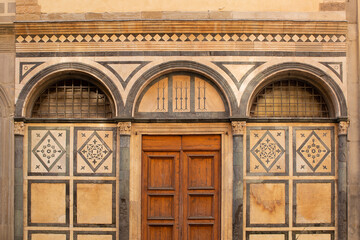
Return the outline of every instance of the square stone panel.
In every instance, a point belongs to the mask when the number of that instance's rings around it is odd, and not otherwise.
[[[48,175],[68,175],[69,171],[69,138],[70,140],[69,128],[47,127],[29,127],[28,132],[28,173],[30,176],[35,175],[45,176]]]
[[[260,232],[262,231],[253,231],[251,232],[246,232],[246,240],[288,240],[288,232],[280,232],[276,231],[272,232],[268,231]]]
[[[75,128],[74,138],[74,142],[76,147],[76,151],[74,154],[74,175],[83,176],[115,176],[116,167],[115,163],[116,155],[115,151],[116,147],[116,128]]]
[[[335,218],[334,214],[335,210],[335,192],[334,181],[307,181],[294,181],[294,210],[293,208],[294,216],[294,226],[334,226],[335,222],[334,220]]]
[[[248,182],[246,189],[247,200],[246,209],[246,223],[248,227],[259,227],[263,226],[270,227],[275,227],[288,226],[288,181],[264,181],[262,182]]]
[[[283,127],[249,127],[247,131],[247,150],[246,165],[247,175],[288,175],[288,129]]]
[[[107,232],[93,231],[84,231],[80,232],[74,232],[74,240],[115,240],[116,236],[116,232],[111,232],[105,231]]]
[[[297,231],[293,232],[292,240],[334,240],[334,232],[332,231],[306,231],[296,232]]]
[[[69,232],[63,231],[54,231],[48,230],[50,231],[44,231],[30,230],[28,233],[28,240],[69,240]]]
[[[74,181],[74,226],[96,226],[111,227],[115,227],[116,208],[115,197],[116,194],[115,189],[115,181]]]
[[[67,181],[51,181],[29,180],[28,185],[28,226],[67,226],[69,222],[69,185]]]
[[[294,147],[293,151],[294,159],[294,175],[335,175],[335,154],[334,131],[333,127],[313,128],[304,127],[302,128],[294,128],[293,139],[294,137]]]

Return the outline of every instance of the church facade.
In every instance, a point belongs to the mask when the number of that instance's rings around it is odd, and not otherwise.
[[[1,181],[0,222],[0,239],[33,240],[59,239],[64,240],[188,239],[305,240],[345,240],[359,237],[359,76],[358,2],[337,0],[279,1],[230,1],[169,3],[164,1],[95,1],[9,0],[0,2],[1,32],[0,53],[2,76],[0,85],[1,139],[0,177]]]

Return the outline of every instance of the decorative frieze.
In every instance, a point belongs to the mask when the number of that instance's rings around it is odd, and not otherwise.
[[[119,122],[117,125],[119,129],[119,134],[122,135],[131,135],[131,122]]]
[[[276,43],[285,42],[314,43],[332,43],[339,42],[341,43],[346,42],[346,34],[293,34],[287,33],[283,34],[253,33],[245,33],[240,32],[236,33],[195,33],[128,33],[124,34],[120,33],[92,34],[38,34],[34,35],[30,34],[26,34],[16,35],[16,43],[26,44],[29,43],[86,43],[123,42],[177,42],[175,43],[184,42],[270,42]]]

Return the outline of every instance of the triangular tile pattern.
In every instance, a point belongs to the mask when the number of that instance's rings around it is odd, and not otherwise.
[[[150,62],[148,61],[98,61],[98,63],[102,65],[112,72],[118,79],[121,84],[125,90],[128,83],[135,74],[146,65]]]
[[[266,62],[212,62],[215,64],[219,67],[225,72],[226,72],[236,85],[238,89],[239,89],[244,80],[257,68]]]
[[[19,69],[19,83],[33,70],[37,67],[44,63],[45,62],[20,62]]]
[[[342,83],[343,81],[343,63],[341,62],[319,62],[328,68],[333,72],[335,73],[337,77],[341,80]]]

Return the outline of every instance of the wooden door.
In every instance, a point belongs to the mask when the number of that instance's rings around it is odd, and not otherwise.
[[[204,240],[213,240],[220,239],[220,163],[221,139],[219,135],[198,135],[196,136],[143,136],[142,143],[142,239],[147,240]]]

